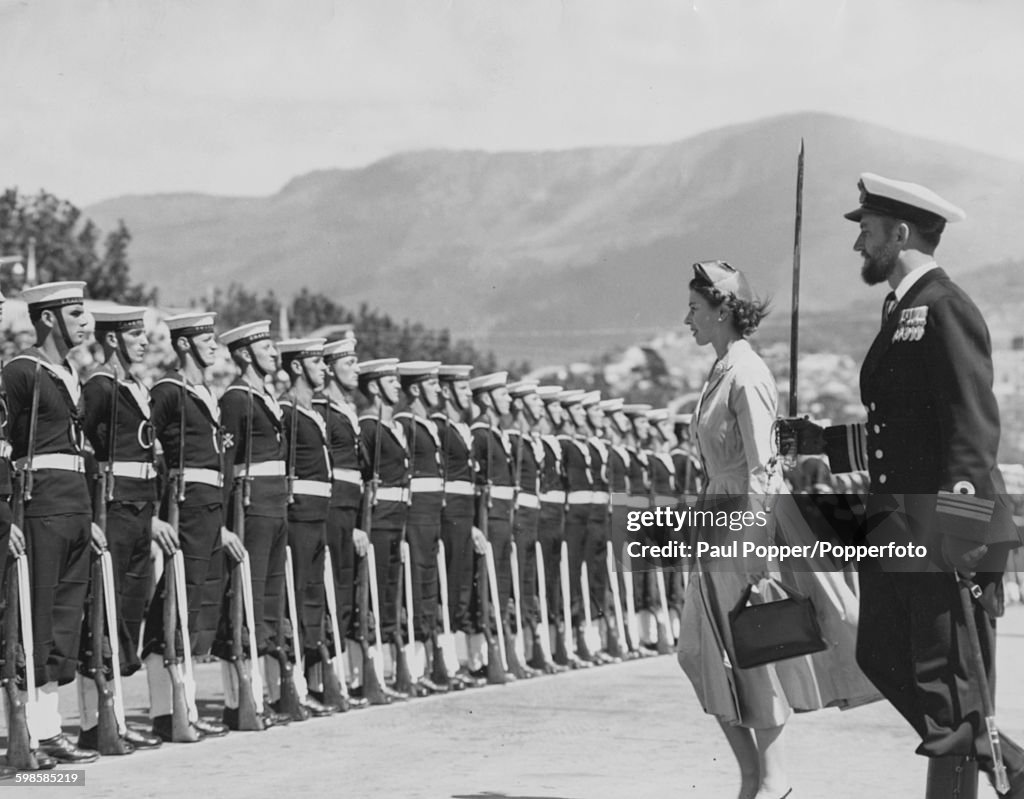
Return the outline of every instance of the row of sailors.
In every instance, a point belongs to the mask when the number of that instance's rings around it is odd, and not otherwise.
[[[19,674],[13,647],[4,647],[8,706],[24,706],[30,745],[10,759],[25,769],[92,761],[98,756],[282,724],[345,709],[611,661],[644,651],[644,642],[667,649],[666,608],[682,596],[678,572],[668,583],[653,561],[621,569],[627,510],[676,504],[697,491],[700,466],[685,445],[674,448],[668,412],[527,381],[508,383],[505,372],[473,377],[469,366],[381,359],[358,363],[355,340],[296,339],[272,343],[269,322],[251,322],[220,335],[240,374],[218,399],[204,383],[218,346],[214,313],[195,312],[166,319],[180,366],[146,390],[131,374],[147,351],[142,308],[126,308],[92,314],[106,362],[81,385],[65,359],[86,337],[83,284],[65,281],[24,290],[38,343],[6,364],[2,378],[9,411],[7,434],[18,485],[7,468],[0,483],[15,523],[0,527],[12,554],[4,595],[31,612],[6,616],[33,667]],[[225,706],[220,722],[198,715],[192,660],[210,653],[221,660]],[[149,689],[151,733],[126,724],[119,681],[144,667]],[[56,688],[77,678],[81,731],[76,744],[62,733]],[[267,388],[279,367],[289,375],[290,389],[278,399]],[[107,706],[113,706],[113,733],[103,728]]]

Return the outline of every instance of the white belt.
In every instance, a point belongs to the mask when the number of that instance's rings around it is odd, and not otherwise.
[[[246,471],[245,464],[234,464],[233,474],[235,478],[244,476],[253,477],[281,477],[286,476],[287,472],[285,462],[280,460],[250,463],[247,476]]]
[[[520,493],[517,498],[517,507],[537,509],[540,507],[540,500],[536,494]]]
[[[444,481],[439,477],[412,477],[410,488],[413,493],[431,493],[435,492],[439,493],[444,490]]]
[[[589,504],[593,501],[592,498],[595,492],[587,490],[588,491],[570,491],[567,496],[567,500],[569,505],[584,504]]]
[[[607,505],[609,502],[609,493],[605,491],[594,491],[592,494],[592,498],[591,502],[594,504],[598,504]]]
[[[85,473],[84,462],[82,456],[63,453],[46,453],[33,456],[32,471],[47,469],[61,470],[81,473]],[[20,458],[16,465],[20,470],[27,467],[27,458]]]
[[[404,502],[408,502],[408,489],[401,487],[382,487],[377,489],[375,497],[377,501]]]
[[[199,483],[219,488],[223,488],[223,475],[218,471],[211,469],[187,467],[184,470],[184,479],[186,484],[193,483]],[[181,472],[177,469],[173,469],[170,473],[172,477],[178,476]]]
[[[313,480],[297,479],[292,482],[291,488],[292,494],[304,495],[328,498],[332,495],[332,484],[328,482]]]
[[[475,487],[471,482],[462,480],[444,482],[444,491],[446,494],[466,496],[473,496],[475,493]]]
[[[157,475],[156,469],[152,463],[148,462],[114,461],[111,468],[112,474],[116,477],[149,480],[155,479]],[[102,462],[98,464],[101,472],[105,472],[108,466],[108,462]]]
[[[634,496],[630,496],[626,503],[626,506],[632,508],[639,508],[648,509],[650,506],[650,501],[648,495],[638,495]]]
[[[358,469],[340,468],[334,468],[332,471],[332,476],[335,481],[351,483],[362,487],[362,476]]]
[[[490,495],[492,499],[511,501],[514,497],[514,488],[511,486],[490,486]]]
[[[679,500],[675,495],[656,495],[655,500],[655,504],[659,506],[672,506],[677,504]]]
[[[540,499],[542,502],[553,503],[563,505],[565,502],[565,490],[551,490],[540,493]]]

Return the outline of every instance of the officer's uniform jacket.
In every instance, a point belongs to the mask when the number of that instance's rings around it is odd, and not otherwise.
[[[860,376],[861,398],[869,413],[866,426],[840,426],[826,431],[827,450],[834,471],[853,470],[867,465],[870,477],[867,539],[872,543],[915,543],[928,545],[932,562],[940,566],[943,535],[990,546],[979,571],[1002,572],[1008,550],[1020,544],[996,462],[999,434],[998,409],[992,388],[991,344],[985,322],[972,300],[937,267],[923,274],[893,309],[865,357]]]
[[[147,389],[131,377],[118,381],[112,368],[105,365],[90,375],[83,386],[84,406],[83,430],[95,454],[100,470],[106,470],[112,456],[113,486],[112,498],[116,501],[144,503],[157,500],[156,470],[154,464],[154,435],[151,420],[150,397]],[[115,426],[112,455],[110,429],[112,421]],[[116,419],[113,406],[116,396]]]
[[[249,504],[246,510],[247,515],[285,519],[287,503],[286,456],[284,434],[284,416],[280,403],[269,393],[253,388],[240,376],[228,386],[219,403],[224,434],[225,489],[224,500],[233,515],[235,497],[248,462],[250,475]],[[251,444],[251,455],[247,452]]]

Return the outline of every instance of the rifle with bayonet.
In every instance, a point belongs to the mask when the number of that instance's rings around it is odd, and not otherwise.
[[[198,730],[191,724],[189,703],[184,676],[190,665],[188,652],[190,642],[187,621],[187,596],[180,596],[180,588],[184,583],[184,558],[179,548],[166,561],[164,578],[165,592],[163,612],[164,636],[164,665],[168,672],[172,687],[172,742],[195,742],[200,740]],[[168,523],[180,535],[180,509],[185,500],[186,492],[185,470],[186,464],[186,411],[187,393],[183,375],[179,397],[179,431],[177,473],[172,476],[169,486]],[[184,655],[178,656],[178,643],[179,631]],[[186,612],[181,612],[183,604]]]
[[[479,488],[477,510],[478,526],[488,543],[484,557],[479,559],[477,582],[481,600],[482,624],[488,652],[487,677],[488,684],[505,684],[507,679],[503,654],[504,642],[499,640],[502,634],[500,628],[500,608],[492,608],[497,599],[496,584],[492,586],[488,566],[493,564],[486,555],[490,552],[489,539],[489,512],[492,505],[492,441],[493,433],[489,420],[485,420],[483,433],[486,437],[486,464],[485,480]],[[497,636],[492,633],[491,624],[492,609],[498,629]]]
[[[390,704],[391,699],[384,691],[383,656],[380,626],[380,605],[377,581],[375,555],[371,539],[366,555],[359,562],[359,610],[360,642],[363,663],[362,676],[364,698],[374,705]],[[369,540],[372,532],[373,522],[373,510],[377,502],[377,496],[380,480],[379,470],[383,417],[383,400],[380,398],[374,436],[374,452],[372,464],[372,477],[364,492],[361,525]],[[375,628],[375,646],[372,650],[369,643],[369,615],[371,602]]]
[[[334,568],[330,548],[326,546],[324,556],[324,583],[327,612],[329,619],[329,630],[334,644],[335,654],[333,660],[326,644],[322,638],[318,643],[318,651],[321,659],[324,699],[325,703],[339,708],[339,712],[344,712],[350,709],[349,696],[342,661],[342,640],[338,615],[336,588],[334,578]]]
[[[415,473],[416,439],[415,419],[410,413],[409,442],[409,487],[407,491],[407,508],[403,519],[399,541],[400,563],[400,578],[396,587],[395,666],[395,689],[400,692],[410,694],[415,690],[410,668],[410,650],[414,650],[414,608],[412,592],[411,553],[407,538],[408,515],[412,505],[412,477]],[[401,622],[403,609],[405,613],[407,643],[403,644],[402,637]],[[422,675],[423,669],[418,668],[417,673]]]
[[[447,557],[443,539],[438,541],[438,550],[436,555],[439,592],[442,618],[440,634],[435,631],[432,636],[432,661],[431,680],[440,685],[450,686],[453,672],[458,663],[454,635],[451,630],[447,569]],[[442,484],[442,515],[446,504],[446,490],[451,427],[453,423],[451,419],[446,419],[445,430],[443,441],[443,459],[441,472]]]
[[[299,721],[308,719],[309,713],[303,705],[296,689],[294,675],[294,666],[286,651],[279,645],[273,653],[279,664],[280,670],[280,695],[278,712],[288,715],[294,720]],[[298,405],[297,396],[291,396],[290,427],[288,438],[287,465],[287,489],[289,506],[295,502],[294,488],[296,477],[296,465],[298,430]],[[292,644],[296,663],[301,665],[302,646],[298,628],[298,616],[293,590],[288,602]],[[294,580],[290,547],[286,546],[286,563],[285,567],[286,591],[290,580]]]
[[[522,626],[522,596],[519,569],[518,552],[515,540],[516,531],[515,527],[516,509],[521,488],[523,451],[525,432],[519,428],[517,438],[513,475],[513,497],[510,510],[510,534],[512,539],[510,560],[515,626],[515,631],[506,630],[505,646],[508,665],[513,675],[518,679],[524,679],[528,674],[525,665],[525,647]]]
[[[261,731],[265,727],[261,713],[262,697],[262,685],[258,698],[254,687],[259,684],[258,671],[258,654],[254,646],[249,654],[249,665],[246,664],[246,655],[242,637],[244,627],[254,634],[255,620],[247,613],[248,607],[245,598],[243,571],[250,567],[247,557],[232,566],[230,607],[231,617],[231,659],[238,685],[237,729],[244,731]],[[251,502],[251,477],[254,411],[253,388],[248,386],[248,400],[247,404],[244,472],[235,478],[233,497],[233,511],[234,531],[244,548],[245,542],[245,522],[246,512]]]

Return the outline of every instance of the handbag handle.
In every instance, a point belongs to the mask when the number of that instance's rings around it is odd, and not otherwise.
[[[771,584],[782,591],[788,598],[807,599],[806,595],[798,591],[775,577],[766,577],[763,581]],[[755,584],[749,583],[745,588],[736,606],[737,609],[747,607],[750,603],[750,598]],[[775,601],[784,601],[782,600],[772,600]]]

